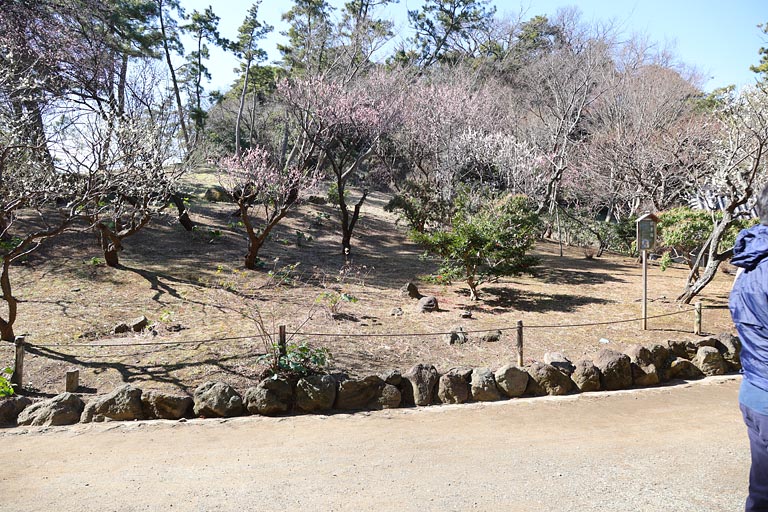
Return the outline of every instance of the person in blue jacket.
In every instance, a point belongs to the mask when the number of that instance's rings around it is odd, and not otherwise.
[[[740,354],[743,376],[739,394],[739,403],[748,432],[751,454],[751,466],[749,480],[749,493],[745,508],[747,512],[768,511],[768,186],[758,194],[756,209],[760,219],[760,224],[741,231],[737,237],[731,263],[739,268],[729,299],[729,308],[742,345]]]

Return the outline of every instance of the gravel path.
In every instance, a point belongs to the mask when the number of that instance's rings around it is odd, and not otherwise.
[[[0,511],[268,511],[279,510],[356,511],[442,511],[487,510],[524,511],[737,511],[743,508],[749,462],[748,443],[737,405],[738,377],[725,377],[654,389],[465,405],[326,416],[97,424],[47,428],[19,428],[0,431]]]

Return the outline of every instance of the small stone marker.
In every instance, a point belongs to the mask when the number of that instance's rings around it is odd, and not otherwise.
[[[76,392],[79,387],[79,370],[69,370],[66,372],[65,391],[73,393]]]

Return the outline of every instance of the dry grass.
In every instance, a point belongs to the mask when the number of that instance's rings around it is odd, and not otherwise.
[[[169,219],[160,220],[126,243],[119,270],[92,263],[91,258],[101,256],[91,233],[68,234],[11,271],[16,294],[22,300],[17,328],[31,344],[59,346],[33,349],[25,361],[25,379],[30,387],[49,394],[62,391],[65,369],[79,368],[82,386],[102,393],[121,382],[132,382],[150,388],[190,390],[205,380],[222,379],[242,390],[254,383],[264,369],[256,360],[265,348],[253,318],[258,310],[271,330],[284,323],[293,332],[334,334],[330,336],[297,335],[294,339],[330,349],[335,369],[358,375],[393,368],[404,370],[419,362],[434,364],[440,371],[459,365],[496,367],[516,360],[514,329],[518,319],[525,323],[525,360],[541,359],[546,351],[559,351],[574,360],[589,356],[605,346],[621,349],[629,344],[692,338],[693,312],[673,301],[684,285],[686,269],[649,270],[649,315],[686,311],[678,315],[649,320],[649,331],[640,330],[640,321],[564,328],[559,326],[639,318],[641,310],[641,269],[635,260],[616,256],[586,259],[582,249],[568,247],[560,258],[557,244],[542,241],[535,250],[543,262],[537,275],[503,279],[480,287],[481,300],[472,304],[462,284],[444,287],[418,281],[419,276],[435,271],[435,263],[420,258],[421,250],[406,238],[404,228],[395,226],[395,216],[382,211],[387,197],[375,193],[365,204],[354,242],[351,270],[343,275],[334,207],[303,204],[276,232],[261,254],[267,263],[263,271],[245,271],[242,266],[246,240],[233,215],[232,205],[193,201],[193,219],[201,224],[196,233],[187,233]],[[704,330],[714,333],[732,329],[725,305],[732,277],[721,273],[700,298],[705,303]],[[478,335],[465,345],[449,345],[438,335],[407,336],[403,333],[441,333],[460,325],[470,331],[506,329],[500,343],[481,343]],[[414,311],[415,301],[401,295],[399,289],[408,281],[417,282],[422,293],[437,295],[441,311],[425,315]],[[117,337],[109,334],[116,323],[145,314],[156,326],[157,335],[147,333]],[[318,298],[324,291],[343,291],[360,299],[354,303],[343,303],[341,314],[333,318]],[[12,346],[0,346],[0,364],[12,364]],[[180,345],[128,345],[134,343],[197,342]],[[203,340],[248,336],[252,338],[213,342]],[[472,310],[472,319],[459,318],[462,309]],[[402,307],[404,316],[390,316],[394,307]],[[274,275],[293,267],[287,279]],[[106,343],[125,344],[117,347],[88,346]],[[306,238],[297,246],[297,230]]]

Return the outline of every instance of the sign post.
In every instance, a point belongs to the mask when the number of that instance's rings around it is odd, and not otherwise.
[[[641,251],[642,263],[642,329],[647,331],[647,261],[648,251],[652,250],[655,246],[656,236],[656,225],[659,221],[659,218],[652,214],[648,213],[639,217],[636,222],[637,228],[637,249]]]

